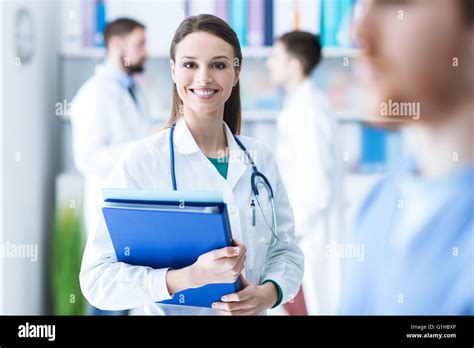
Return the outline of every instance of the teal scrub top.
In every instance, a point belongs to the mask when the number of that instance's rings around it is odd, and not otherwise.
[[[228,167],[228,156],[220,158],[212,158],[208,157],[209,161],[213,164],[221,176],[225,179],[227,179]]]

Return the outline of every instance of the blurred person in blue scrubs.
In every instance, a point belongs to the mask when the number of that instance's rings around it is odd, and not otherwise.
[[[311,79],[321,60],[322,52],[319,37],[305,31],[293,31],[283,35],[275,42],[271,54],[266,63],[273,83],[283,88],[285,92],[283,107],[277,118],[277,160],[290,201],[294,209],[296,238],[305,255],[305,272],[301,291],[295,299],[294,305],[287,304],[285,308],[289,314],[303,315],[332,314],[336,313],[340,278],[339,259],[326,257],[325,247],[332,241],[339,240],[342,229],[339,223],[341,219],[340,196],[341,181],[337,166],[335,113],[327,97]],[[301,306],[304,298],[305,309]]]
[[[105,61],[97,66],[94,75],[84,83],[72,101],[71,118],[72,126],[74,162],[77,169],[85,178],[84,201],[85,228],[87,235],[98,225],[99,217],[97,213],[102,202],[101,189],[105,184],[114,166],[122,154],[136,142],[152,134],[154,125],[149,113],[144,93],[135,79],[135,74],[143,72],[147,56],[145,26],[139,22],[128,18],[118,18],[107,25],[104,32],[104,39],[107,53]],[[124,314],[121,312],[107,312],[93,309],[93,314]]]
[[[416,147],[411,155],[382,179],[368,196],[358,216],[353,237],[353,246],[363,246],[364,258],[345,257],[340,312],[346,314],[469,315],[474,315],[474,199],[474,75],[474,0],[447,1],[443,0],[359,1],[354,33],[363,50],[363,60],[376,101],[374,105],[381,119],[389,117],[416,139]],[[382,107],[388,105],[419,105],[420,115],[381,114]]]

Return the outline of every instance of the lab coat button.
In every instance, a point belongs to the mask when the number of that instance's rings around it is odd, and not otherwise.
[[[234,214],[236,210],[235,207],[235,205],[234,204],[230,204],[229,203],[228,208],[229,213]]]

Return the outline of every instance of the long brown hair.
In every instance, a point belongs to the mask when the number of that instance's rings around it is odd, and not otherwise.
[[[195,32],[206,32],[216,36],[225,41],[233,47],[235,56],[234,61],[234,65],[236,69],[240,69],[242,62],[242,56],[239,39],[233,29],[223,20],[215,16],[207,14],[200,14],[202,15],[188,17],[178,27],[173,38],[170,48],[170,59],[175,62],[176,45],[188,35]],[[224,111],[224,120],[233,134],[240,134],[241,120],[240,81],[233,88],[229,99],[225,102]],[[177,122],[180,116],[180,109],[182,106],[182,101],[177,92],[176,84],[174,82],[173,87],[171,115],[165,124],[164,129],[169,128]]]

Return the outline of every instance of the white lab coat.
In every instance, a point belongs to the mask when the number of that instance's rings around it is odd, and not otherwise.
[[[297,240],[305,255],[305,273],[303,281],[303,287],[308,314],[332,314],[337,310],[338,290],[340,280],[339,261],[326,257],[326,247],[330,241],[339,240],[338,234],[342,232],[341,221],[339,208],[341,183],[336,149],[335,115],[324,95],[307,79],[292,93],[285,99],[283,108],[277,118],[278,139],[277,144],[277,162],[281,172],[283,182],[287,190],[289,199],[294,211]]]
[[[251,167],[247,162],[243,152],[235,141],[228,127],[225,126],[229,150],[229,164],[227,180],[222,177],[213,165],[200,150],[184,120],[180,119],[176,125],[174,137],[176,178],[178,190],[219,191],[223,193],[224,201],[228,204],[229,218],[233,237],[241,240],[247,247],[247,258],[244,269],[244,275],[251,283],[258,284],[265,280],[270,279],[278,283],[282,290],[284,302],[294,297],[301,283],[304,267],[304,256],[294,239],[294,229],[293,214],[275,162],[271,153],[256,141],[246,137],[240,137],[242,141],[254,158],[259,169],[265,174],[272,184],[274,190],[279,232],[291,239],[288,244],[277,243],[269,247],[264,240],[272,234],[265,224],[260,212],[257,208],[256,226],[252,226],[250,204],[253,196],[250,185]],[[118,262],[102,216],[99,225],[89,236],[83,259],[80,277],[81,288],[84,295],[91,304],[101,309],[116,310],[145,306],[144,312],[148,314],[217,314],[213,309],[168,305],[158,305],[153,302],[170,299],[166,284],[166,269],[154,269],[143,266],[133,266],[122,262]],[[164,190],[171,190],[169,136],[170,130],[168,129],[137,143],[119,162],[110,176],[107,187]],[[270,205],[265,202],[263,207],[267,214],[271,213]]]
[[[73,151],[75,166],[85,179],[84,200],[84,213],[86,232],[93,230],[97,224],[95,212],[101,201],[101,193],[100,188],[104,185],[114,166],[125,150],[136,142],[151,134],[152,126],[143,94],[137,85],[135,92],[139,105],[139,109],[134,102],[126,88],[121,84],[113,66],[109,63],[97,65],[94,75],[80,88],[72,102],[71,115],[73,143]]]

